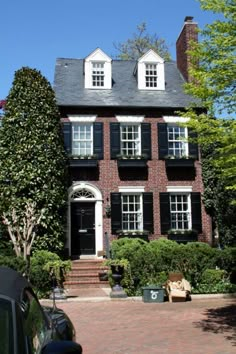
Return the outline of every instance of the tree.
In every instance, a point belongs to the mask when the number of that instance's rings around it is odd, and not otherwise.
[[[170,60],[170,54],[167,46],[164,39],[158,37],[156,33],[152,34],[147,33],[147,27],[145,21],[137,26],[137,33],[134,33],[132,38],[129,39],[123,43],[114,44],[115,49],[118,50],[119,53],[117,57],[123,60],[131,60],[129,59],[137,60],[150,49],[152,49],[158,53],[162,58],[166,60]]]
[[[185,85],[186,92],[197,98],[197,103],[187,110],[185,116],[191,118],[188,125],[198,133],[198,141],[201,147],[202,155],[202,164],[204,188],[204,202],[207,210],[212,217],[215,235],[218,235],[220,246],[235,245],[235,235],[236,225],[235,221],[236,205],[236,122],[234,118],[235,108],[235,84],[236,68],[235,64],[236,32],[236,10],[235,0],[199,0],[202,10],[212,11],[219,17],[212,24],[208,24],[200,33],[202,40],[198,43],[191,43],[192,47],[189,53],[192,59],[190,73],[193,80]],[[194,108],[202,104],[201,114]]]
[[[187,111],[186,116],[191,118],[189,126],[198,133],[198,141],[202,147],[217,143],[215,146],[213,164],[216,169],[219,177],[224,179],[224,183],[227,189],[236,190],[236,120],[234,119],[236,98],[235,91],[236,87],[235,83],[236,71],[235,59],[236,37],[236,9],[235,0],[199,0],[202,9],[208,11],[212,11],[220,17],[200,31],[202,39],[200,43],[192,43],[192,48],[189,53],[192,59],[192,66],[190,70],[192,81],[186,84],[186,92],[198,99],[198,107],[199,105],[199,99],[204,111],[200,114],[192,108]]]
[[[60,119],[54,93],[49,82],[43,77],[39,71],[27,67],[23,67],[15,73],[13,84],[6,101],[2,127],[0,131],[0,213],[3,222],[7,227],[16,255],[28,255],[32,247],[41,248],[59,252],[63,248],[64,234],[64,219],[67,194],[67,178],[66,155],[64,150]]]

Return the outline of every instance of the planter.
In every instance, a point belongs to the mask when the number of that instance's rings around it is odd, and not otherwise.
[[[79,167],[96,168],[98,165],[98,160],[96,159],[81,159],[71,158],[69,161],[70,167]]]
[[[194,166],[194,159],[183,159],[179,158],[181,159],[167,159],[165,160],[166,168],[177,168],[181,167],[188,168],[193,168]]]
[[[150,240],[148,239],[149,233],[149,232],[144,230],[142,231],[119,231],[117,232],[118,236],[118,238],[122,238],[126,237],[131,238],[138,238],[142,239],[146,241]]]
[[[147,167],[147,160],[145,159],[118,159],[117,162],[118,168],[143,168]]]
[[[197,242],[198,240],[198,236],[196,232],[179,233],[175,232],[177,233],[169,233],[168,235],[168,239],[174,241],[181,243],[193,242]]]

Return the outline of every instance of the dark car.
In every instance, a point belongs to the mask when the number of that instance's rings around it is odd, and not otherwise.
[[[0,354],[65,354],[67,353],[82,354],[82,347],[78,344],[74,342],[75,338],[75,330],[70,320],[63,311],[54,307],[47,307],[41,306],[28,281],[19,273],[12,269],[5,267],[0,267]]]

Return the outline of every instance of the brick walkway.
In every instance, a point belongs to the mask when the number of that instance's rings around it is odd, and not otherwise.
[[[163,354],[167,353],[176,354],[236,354],[236,304],[234,299],[205,299],[182,303],[144,303],[140,301],[122,301],[117,300],[98,302],[75,302],[70,301],[58,303],[58,307],[64,309],[74,323],[77,334],[77,340],[83,347],[83,354]]]

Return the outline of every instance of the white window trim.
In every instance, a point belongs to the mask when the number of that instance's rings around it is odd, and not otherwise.
[[[181,117],[171,116],[163,116],[163,118],[164,122],[169,123],[186,123],[191,119],[189,118]]]
[[[144,120],[144,116],[129,116],[131,115],[127,116],[117,115],[116,118],[119,123],[142,123]]]
[[[184,146],[185,154],[183,154],[187,156],[189,155],[189,151],[188,136],[188,132],[187,127],[181,127],[181,128],[185,129],[184,130],[184,135],[186,136],[182,139],[176,140],[174,140],[174,143],[180,141],[184,144],[185,148]],[[170,126],[176,126],[180,127],[178,124],[175,124],[178,122],[173,122],[168,124]],[[173,141],[172,141],[168,139],[168,151],[169,149],[169,143]],[[172,156],[176,156],[175,154]]]
[[[140,192],[136,190],[132,192],[129,190],[130,191],[126,191],[120,192],[124,195],[135,195],[140,197],[139,202],[140,200],[140,216],[141,214],[140,226],[139,224],[140,228],[138,229],[128,229],[130,230],[126,229],[123,229],[123,231],[142,231],[143,229],[143,192]],[[122,218],[123,218],[123,212],[122,214]],[[122,219],[122,224],[123,224],[123,220]],[[122,203],[123,205],[123,202]]]
[[[92,123],[87,121],[82,121],[84,122],[78,122],[85,125],[89,125],[90,126],[91,138],[91,155],[93,155],[94,148],[93,133],[93,125]],[[73,130],[74,128],[72,124],[72,151],[73,149],[73,141],[74,143],[73,136],[74,135]],[[77,122],[72,122],[75,123],[79,123]],[[79,142],[82,142],[80,139]],[[75,155],[74,153],[73,155]]]
[[[138,124],[133,122],[122,122],[120,128],[120,133],[122,130],[122,126],[129,126],[127,125],[136,126],[138,127],[138,139],[139,137],[138,144],[138,148],[137,153],[136,153],[132,156],[136,156],[141,155],[141,148],[142,150],[141,143],[142,143],[141,140],[142,140],[141,137],[141,127],[139,123]],[[120,138],[120,143],[122,143],[122,138]],[[121,146],[121,153],[123,153],[122,148]],[[121,132],[120,135],[121,137]]]
[[[188,193],[192,192],[192,186],[167,186],[167,192],[172,193]]]
[[[69,121],[73,123],[77,123],[75,122],[82,123],[91,123],[96,121],[97,116],[95,115],[69,115],[68,118]]]
[[[112,59],[107,55],[99,48],[98,48],[90,54],[87,58],[86,57],[84,62],[85,78],[85,89],[102,90],[111,89],[112,87]],[[96,63],[94,62],[102,63],[100,62],[104,63],[104,86],[93,86],[92,77],[93,67],[93,63]]]
[[[192,218],[191,201],[191,197],[190,192],[184,191],[181,191],[177,192],[170,192],[170,196],[171,194],[174,195],[185,195],[187,196],[188,210],[186,213],[188,214],[188,229],[176,229],[179,230],[191,230],[192,228]],[[183,211],[182,213],[184,213]]]
[[[117,188],[120,193],[127,193],[125,194],[132,193],[130,194],[139,193],[144,193],[145,191],[145,187],[143,186],[121,186]]]
[[[165,74],[164,61],[156,52],[151,49],[146,53],[140,58],[139,58],[137,66],[138,68],[137,72],[138,80],[138,89],[148,91],[149,91],[165,90]],[[157,65],[156,70],[157,68],[157,86],[155,87],[146,87],[146,64],[155,64]]]

